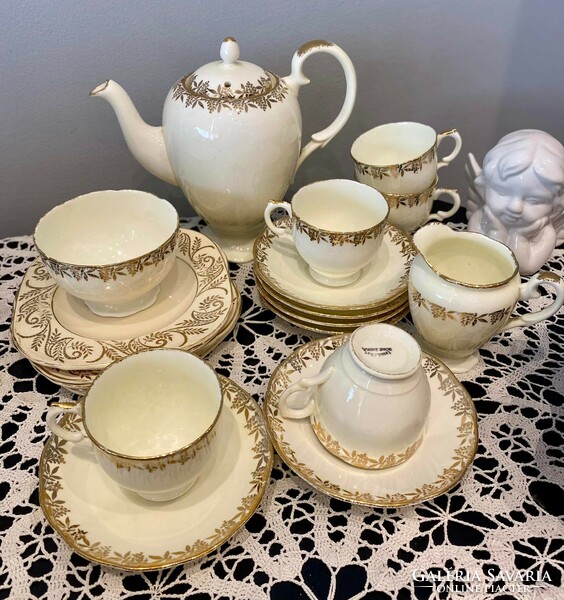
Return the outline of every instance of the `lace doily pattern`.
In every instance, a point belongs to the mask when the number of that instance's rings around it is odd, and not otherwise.
[[[315,491],[276,458],[270,483],[258,511],[234,537],[211,554],[192,563],[155,573],[133,574],[94,565],[72,552],[51,528],[39,508],[37,471],[40,454],[48,437],[44,420],[49,401],[68,401],[74,397],[39,375],[11,344],[9,328],[14,295],[26,269],[37,256],[29,237],[0,240],[0,383],[3,399],[0,415],[1,435],[0,519],[1,531],[0,598],[53,600],[126,599],[195,599],[350,600],[454,598],[498,600],[561,599],[564,586],[564,310],[551,320],[532,327],[504,332],[481,350],[482,361],[462,379],[475,402],[479,418],[479,449],[474,463],[460,484],[445,495],[419,505],[396,509],[372,509],[331,499]],[[262,403],[268,379],[277,364],[313,336],[283,321],[261,306],[250,265],[233,266],[231,274],[243,297],[242,315],[233,332],[207,359],[220,374],[231,378]],[[536,578],[504,584],[484,584],[506,573],[534,573]],[[455,571],[462,580],[445,593],[421,574],[452,579]],[[557,250],[548,266],[553,272],[564,274],[564,250]],[[528,308],[537,310],[551,301],[547,295],[530,302]],[[200,221],[192,218],[187,226],[199,227]]]

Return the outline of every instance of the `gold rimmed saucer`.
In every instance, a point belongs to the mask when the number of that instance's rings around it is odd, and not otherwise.
[[[52,382],[76,394],[85,394],[89,389],[94,381],[103,370],[68,370],[46,367],[37,364],[30,361],[36,370]],[[241,296],[233,284],[233,299],[227,322],[222,330],[206,345],[199,348],[195,354],[203,358],[219,345],[223,340],[233,329],[240,316],[241,310]]]
[[[147,348],[178,348],[195,352],[209,345],[223,328],[228,318],[233,296],[227,265],[222,251],[204,235],[190,230],[180,230],[177,259],[173,268],[162,283],[157,302],[138,314],[120,318],[99,317],[90,312],[82,302],[70,296],[55,284],[39,259],[28,268],[14,302],[11,330],[14,342],[24,355],[35,364],[50,368],[70,370],[101,370],[116,360]]]
[[[408,302],[395,310],[392,314],[388,314],[381,318],[376,317],[372,320],[359,322],[347,321],[343,323],[335,322],[319,321],[311,319],[298,317],[291,313],[285,311],[272,303],[264,296],[259,292],[259,296],[263,305],[279,317],[292,324],[301,328],[319,333],[330,334],[351,333],[357,328],[363,325],[380,322],[394,324],[401,320],[409,311]]]
[[[282,312],[293,316],[306,322],[310,320],[313,322],[328,324],[357,325],[363,323],[369,323],[375,320],[381,320],[386,318],[386,315],[392,315],[400,309],[405,309],[408,305],[408,297],[407,293],[403,293],[393,304],[388,304],[381,309],[353,315],[329,314],[294,306],[288,301],[284,302],[264,286],[259,278],[256,278],[256,286],[261,298],[265,299],[270,304]]]
[[[224,543],[252,516],[261,501],[268,482],[273,460],[273,453],[262,411],[249,394],[229,379],[220,376],[224,400],[219,432],[221,445],[215,458],[201,475],[194,486],[183,496],[173,501],[160,503],[148,501],[120,487],[104,473],[97,463],[89,442],[85,440],[74,445],[52,435],[42,453],[39,469],[39,491],[41,508],[52,527],[75,552],[95,563],[131,571],[148,571],[166,568],[200,558]],[[73,414],[62,418],[61,425],[72,430],[80,428],[80,419]]]
[[[387,224],[380,248],[371,263],[363,269],[358,281],[346,286],[329,288],[314,281],[309,274],[307,265],[299,255],[291,241],[278,237],[267,229],[256,241],[254,247],[254,269],[255,275],[265,287],[297,308],[317,311],[321,313],[354,315],[379,310],[406,292],[410,264],[417,253],[409,236],[392,226]],[[282,226],[288,225],[288,219],[282,219],[276,223]]]
[[[347,334],[310,342],[297,350],[276,368],[269,382],[264,408],[271,437],[277,452],[288,466],[304,480],[323,493],[348,502],[376,507],[398,507],[419,503],[445,493],[460,481],[472,463],[477,449],[478,439],[477,417],[473,401],[463,386],[443,363],[431,356],[424,354],[422,364],[431,389],[431,405],[427,427],[421,445],[409,460],[398,466],[376,471],[358,468],[346,463],[327,451],[317,438],[308,419],[294,420],[281,418],[278,407],[281,395],[291,385],[303,377],[313,377],[319,373],[326,358],[349,339]]]

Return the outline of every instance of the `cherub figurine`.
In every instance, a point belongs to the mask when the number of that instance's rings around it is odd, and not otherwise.
[[[504,243],[512,249],[518,261],[520,273],[526,275],[536,272],[547,261],[555,247],[564,241],[564,146],[552,136],[542,131],[526,129],[513,132],[503,137],[486,155],[481,170],[473,154],[469,154],[465,170],[469,185],[467,209],[468,230],[482,233]]]

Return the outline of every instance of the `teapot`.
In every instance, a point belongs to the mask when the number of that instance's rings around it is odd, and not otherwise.
[[[356,95],[356,75],[351,60],[341,48],[329,41],[315,40],[302,45],[293,56],[290,75],[282,78],[254,64],[239,60],[240,50],[236,40],[228,36],[223,42],[220,51],[221,60],[212,62],[181,78],[170,90],[164,103],[162,128],[151,126],[144,122],[124,89],[114,81],[108,80],[91,91],[89,95],[106,99],[114,109],[129,149],[142,166],[158,177],[181,188],[195,210],[209,225],[211,234],[232,262],[246,262],[252,260],[252,244],[264,227],[263,213],[269,201],[282,199],[298,168],[315,149],[325,146],[344,126],[351,114]],[[300,87],[310,82],[303,72],[303,64],[308,57],[321,52],[331,54],[340,62],[346,77],[346,93],[342,109],[329,127],[313,135],[310,141],[301,149],[302,120],[298,100]]]

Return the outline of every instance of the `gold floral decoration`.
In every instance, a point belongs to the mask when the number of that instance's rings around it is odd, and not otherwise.
[[[215,325],[229,310],[231,301],[229,294],[230,286],[227,269],[221,253],[197,232],[181,230],[178,239],[178,254],[186,257],[196,275],[197,287],[196,296],[186,317],[176,321],[166,328],[128,340],[95,340],[78,336],[62,327],[53,314],[53,298],[58,287],[53,281],[48,271],[39,259],[29,267],[14,302],[11,330],[15,345],[39,363],[44,363],[43,355],[54,363],[71,367],[78,364],[101,368],[119,359],[145,349],[171,347],[189,349],[197,343],[205,342],[214,331]]]
[[[479,324],[497,325],[501,326],[508,320],[513,310],[513,306],[489,313],[463,312],[448,310],[443,306],[437,304],[423,297],[419,291],[409,284],[409,291],[411,302],[418,307],[430,312],[434,318],[444,321],[449,320],[457,321],[463,326],[469,326],[473,327]]]
[[[387,177],[391,177],[395,179],[402,177],[408,173],[417,173],[422,170],[424,165],[431,163],[436,159],[436,147],[434,144],[430,149],[420,156],[410,161],[396,165],[380,166],[371,165],[360,162],[354,159],[355,169],[358,174],[367,175],[375,179],[381,180]]]
[[[239,113],[258,108],[264,111],[271,108],[273,104],[283,101],[287,96],[288,88],[276,75],[269,73],[260,77],[257,83],[247,82],[243,83],[240,88],[236,90],[221,84],[211,89],[209,81],[199,80],[195,72],[182,78],[173,88],[173,99],[182,101],[186,107],[194,108],[198,107],[205,108],[211,113],[223,110],[234,110]]]
[[[335,45],[331,42],[324,40],[318,39],[316,40],[312,40],[303,44],[296,52],[299,57],[303,57],[304,56],[311,51],[315,49],[331,47]]]
[[[296,230],[308,236],[310,240],[318,243],[323,242],[328,243],[332,246],[341,246],[350,244],[354,246],[361,245],[372,239],[377,239],[382,232],[385,226],[385,220],[372,227],[361,231],[353,232],[335,232],[323,230],[315,227],[295,217],[295,226]]]
[[[226,378],[219,376],[224,399],[237,415],[243,415],[246,431],[253,441],[252,451],[255,466],[249,480],[247,495],[243,498],[234,515],[221,523],[209,537],[197,540],[192,544],[181,548],[168,550],[162,555],[148,555],[143,552],[119,552],[92,539],[91,533],[71,521],[71,512],[61,494],[63,488],[59,465],[65,464],[70,443],[53,435],[46,444],[41,458],[39,472],[39,491],[41,507],[49,522],[74,551],[88,559],[101,564],[136,571],[146,571],[160,569],[194,560],[209,553],[228,539],[251,517],[262,498],[268,481],[273,462],[273,454],[264,420],[257,404],[245,391]],[[73,431],[80,431],[81,418],[69,413],[60,421],[63,428]]]
[[[460,481],[476,454],[478,441],[478,428],[476,411],[471,397],[450,371],[441,363],[429,356],[424,356],[422,365],[428,379],[438,379],[438,385],[445,397],[449,399],[458,419],[457,429],[459,442],[451,458],[451,464],[442,471],[434,482],[422,486],[412,492],[391,494],[376,496],[370,493],[347,489],[331,482],[322,479],[309,467],[303,463],[299,462],[291,445],[284,440],[285,425],[278,408],[280,396],[295,379],[295,374],[301,374],[313,361],[318,362],[348,341],[350,335],[346,334],[307,343],[293,354],[287,363],[278,367],[272,376],[267,389],[265,409],[268,425],[275,448],[286,464],[314,487],[326,494],[352,503],[382,507],[399,507],[428,500],[446,492]]]

